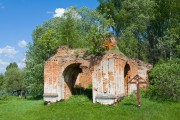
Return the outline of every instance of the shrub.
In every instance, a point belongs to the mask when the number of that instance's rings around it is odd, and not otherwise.
[[[149,78],[150,84],[149,88],[147,92],[147,96],[148,95],[152,98],[154,98],[158,100],[165,101],[177,101],[180,97],[180,63],[180,59],[175,59],[175,60],[158,63],[153,69],[150,73]]]
[[[0,100],[7,100],[8,96],[7,94],[0,94]]]

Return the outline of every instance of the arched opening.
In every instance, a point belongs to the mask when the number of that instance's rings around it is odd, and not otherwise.
[[[124,70],[124,90],[125,96],[128,95],[129,91],[129,84],[128,83],[130,79],[130,68],[129,64],[126,64]]]
[[[71,96],[71,95],[76,93],[75,88],[78,87],[82,87],[79,85],[80,86],[76,85],[75,84],[78,78],[80,73],[82,73],[82,69],[80,67],[80,63],[75,63],[73,64],[69,64],[71,65],[67,66],[63,73],[64,79],[66,84],[65,85],[65,98],[67,98]]]
[[[92,94],[92,90],[88,89],[89,85],[93,84],[92,83],[91,76],[89,75],[88,68],[82,67],[82,68],[80,67],[81,63],[73,63],[75,64],[71,64],[66,67],[63,73],[65,83],[64,86],[65,99],[67,99],[73,95],[82,95],[82,94],[87,96],[87,97],[91,99]]]

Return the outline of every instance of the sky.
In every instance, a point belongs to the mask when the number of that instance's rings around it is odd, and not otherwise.
[[[62,16],[62,15],[66,9],[72,6],[75,6],[79,8],[84,7],[84,6],[89,8],[92,9],[96,8],[99,4],[97,0],[0,0],[0,73],[4,73],[8,64],[12,62],[16,62],[20,68],[26,67],[25,66],[25,54],[28,49],[27,47],[28,43],[32,43],[32,32],[36,27],[37,26],[42,24],[46,21],[54,17],[58,17]]]

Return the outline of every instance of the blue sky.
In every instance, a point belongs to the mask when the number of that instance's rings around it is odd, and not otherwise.
[[[25,53],[28,49],[27,48],[27,43],[32,42],[32,32],[36,27],[36,26],[40,25],[45,21],[50,19],[54,16],[61,16],[61,15],[64,11],[64,9],[74,6],[80,8],[84,6],[93,9],[97,7],[99,3],[95,0],[0,0],[0,73],[4,73],[6,66],[11,62],[17,62],[20,68],[22,68],[26,65],[24,63],[25,57]]]

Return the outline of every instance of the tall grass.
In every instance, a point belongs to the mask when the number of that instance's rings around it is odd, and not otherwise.
[[[180,102],[175,103],[165,102],[161,103],[147,99],[143,98],[141,99],[142,103],[142,104],[141,108],[137,108],[135,95],[133,95],[129,97],[124,98],[119,104],[112,106],[107,106],[99,104],[93,104],[89,99],[89,98],[83,95],[75,95],[77,96],[72,96],[69,100],[63,101],[53,104],[45,106],[43,104],[43,100],[27,100],[14,97],[10,97],[9,96],[7,100],[0,100],[0,120],[179,120],[180,116]]]

